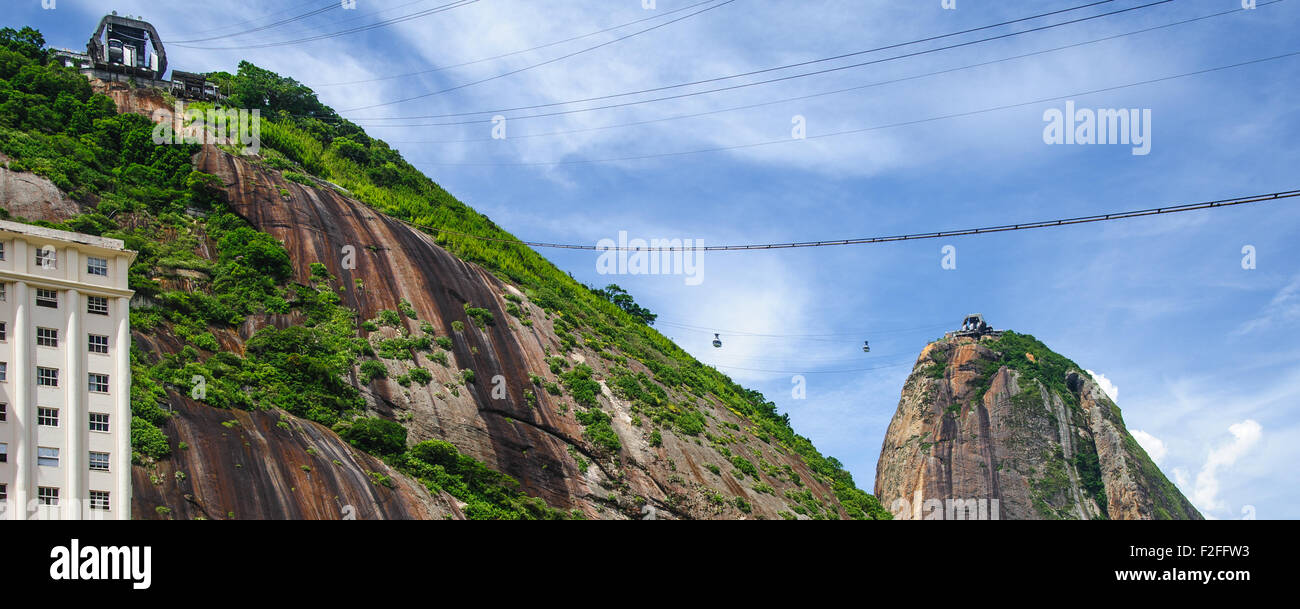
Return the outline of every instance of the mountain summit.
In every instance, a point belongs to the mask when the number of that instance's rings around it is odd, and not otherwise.
[[[1086,371],[1027,334],[991,331],[982,325],[945,336],[923,348],[903,389],[899,405],[887,431],[878,462],[875,495],[899,519],[1199,519],[1203,517],[1155,465],[1125,427],[1120,410]]]

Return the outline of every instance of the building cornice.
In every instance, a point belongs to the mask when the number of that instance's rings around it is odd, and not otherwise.
[[[59,278],[24,273],[0,269],[0,280],[9,281],[22,281],[30,286],[50,289],[75,290],[88,295],[112,297],[120,297],[131,298],[135,292],[129,289],[123,289],[107,286],[77,282]]]

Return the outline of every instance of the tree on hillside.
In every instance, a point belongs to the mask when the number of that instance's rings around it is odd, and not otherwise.
[[[591,292],[614,304],[644,324],[652,326],[658,316],[647,309],[637,304],[632,296],[624,289],[614,284],[611,284],[602,289],[587,286]]]

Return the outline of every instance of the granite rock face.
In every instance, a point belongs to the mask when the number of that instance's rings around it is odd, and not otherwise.
[[[194,157],[194,168],[221,180],[223,196],[236,213],[286,245],[298,283],[308,283],[312,263],[322,263],[343,287],[343,303],[364,320],[409,304],[414,316],[401,315],[406,332],[420,333],[426,323],[434,333],[454,339],[446,367],[420,351],[413,361],[383,360],[389,375],[364,385],[358,368],[349,377],[366,401],[367,415],[399,421],[407,428],[409,444],[436,438],[520,482],[521,490],[556,507],[599,519],[848,518],[827,480],[812,472],[801,457],[756,431],[754,424],[713,397],[667,388],[672,404],[693,404],[704,414],[706,434],[680,435],[667,428],[658,433],[605,383],[614,364],[581,343],[568,354],[569,364],[587,363],[600,383],[599,408],[607,412],[622,447],[612,455],[585,438],[572,397],[547,393],[529,375],[555,381],[546,357],[565,353],[550,316],[511,284],[441,248],[428,234],[375,211],[327,181],[309,185],[289,180],[254,157],[232,155],[209,144]],[[463,518],[459,502],[449,495],[429,492],[422,484],[351,448],[331,430],[283,412],[251,412],[212,408],[168,389],[173,416],[164,427],[173,449],[170,458],[134,468],[134,515],[139,518]],[[251,315],[239,328],[211,328],[222,350],[242,355],[246,341],[267,324],[282,327],[303,321],[291,315]],[[100,84],[124,112],[147,114],[166,105],[150,90],[127,90]],[[137,331],[134,342],[147,358],[178,352],[184,343],[165,331],[151,336]],[[403,386],[393,380],[417,365],[433,373],[432,383]],[[197,285],[180,270],[159,279],[166,289],[186,290]],[[495,322],[479,328],[466,314],[466,305],[491,311]],[[204,238],[195,254],[215,260],[215,244]],[[739,473],[730,457],[739,457],[757,472]],[[627,359],[630,372],[652,374],[637,361]],[[507,295],[516,300],[523,317],[509,314]],[[459,384],[463,370],[474,370],[477,382]],[[396,337],[402,329],[383,326],[378,335]]]
[[[365,386],[353,378],[368,403],[369,415],[404,421],[412,443],[430,439],[449,441],[461,451],[520,481],[522,490],[559,508],[581,511],[588,518],[762,518],[777,519],[793,512],[794,503],[783,491],[808,492],[829,509],[837,509],[834,494],[797,456],[750,435],[751,424],[712,396],[673,395],[673,400],[693,400],[709,419],[708,429],[717,437],[729,434],[738,440],[731,450],[770,467],[756,477],[737,478],[726,458],[707,442],[665,431],[654,447],[647,425],[602,382],[600,408],[608,413],[622,446],[617,455],[603,454],[585,438],[570,397],[550,395],[529,378],[532,373],[554,381],[545,358],[563,352],[562,343],[545,311],[521,297],[530,326],[508,313],[506,295],[523,296],[519,291],[482,268],[454,257],[425,233],[366,207],[325,182],[312,187],[286,180],[275,171],[207,145],[195,159],[196,170],[219,176],[234,211],[286,244],[299,282],[307,282],[311,263],[322,263],[347,287],[343,303],[368,320],[407,301],[417,317],[402,319],[411,332],[428,322],[437,334],[454,338],[448,367],[417,354],[415,362],[387,362],[390,376]],[[610,362],[581,345],[569,355],[571,364],[586,363],[600,380],[608,376]],[[435,379],[426,386],[403,387],[393,380],[414,365],[432,371]],[[480,329],[465,313],[466,304],[490,310],[496,322]],[[478,381],[461,387],[458,395],[446,390],[464,369],[474,370]],[[650,372],[633,359],[627,362],[633,373]],[[398,335],[399,329],[382,327],[381,332]],[[752,511],[739,509],[737,497]]]
[[[1087,373],[1076,369],[1049,369],[1032,353],[1005,353],[995,336],[945,338],[924,348],[902,391],[898,408],[889,426],[878,463],[874,494],[898,519],[1202,519],[1201,515],[1159,470],[1125,428],[1119,409]]]
[[[81,213],[82,205],[66,196],[53,182],[39,175],[23,171],[13,171],[6,166],[9,160],[5,155],[0,154],[0,200],[11,215],[29,220],[57,221]]]

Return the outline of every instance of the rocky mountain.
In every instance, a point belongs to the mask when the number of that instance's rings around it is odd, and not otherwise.
[[[948,336],[923,348],[904,387],[896,414],[888,427],[878,464],[875,495],[899,519],[1202,519],[1198,511],[1160,471],[1126,429],[1119,409],[1085,370],[1030,336],[1008,331],[971,336]]]
[[[47,62],[37,32],[0,35],[0,153],[7,155],[0,183],[15,193],[4,208],[15,219],[120,238],[140,254],[132,268],[134,517],[167,519],[626,518],[872,519],[890,517],[833,458],[823,457],[767,400],[694,359],[599,291],[583,286],[416,171],[395,151],[321,105],[307,88],[244,62],[238,74],[216,73],[233,106],[263,106],[261,151],[251,156],[217,144],[156,144],[153,111],[173,108],[176,100],[154,90],[93,81]]]

